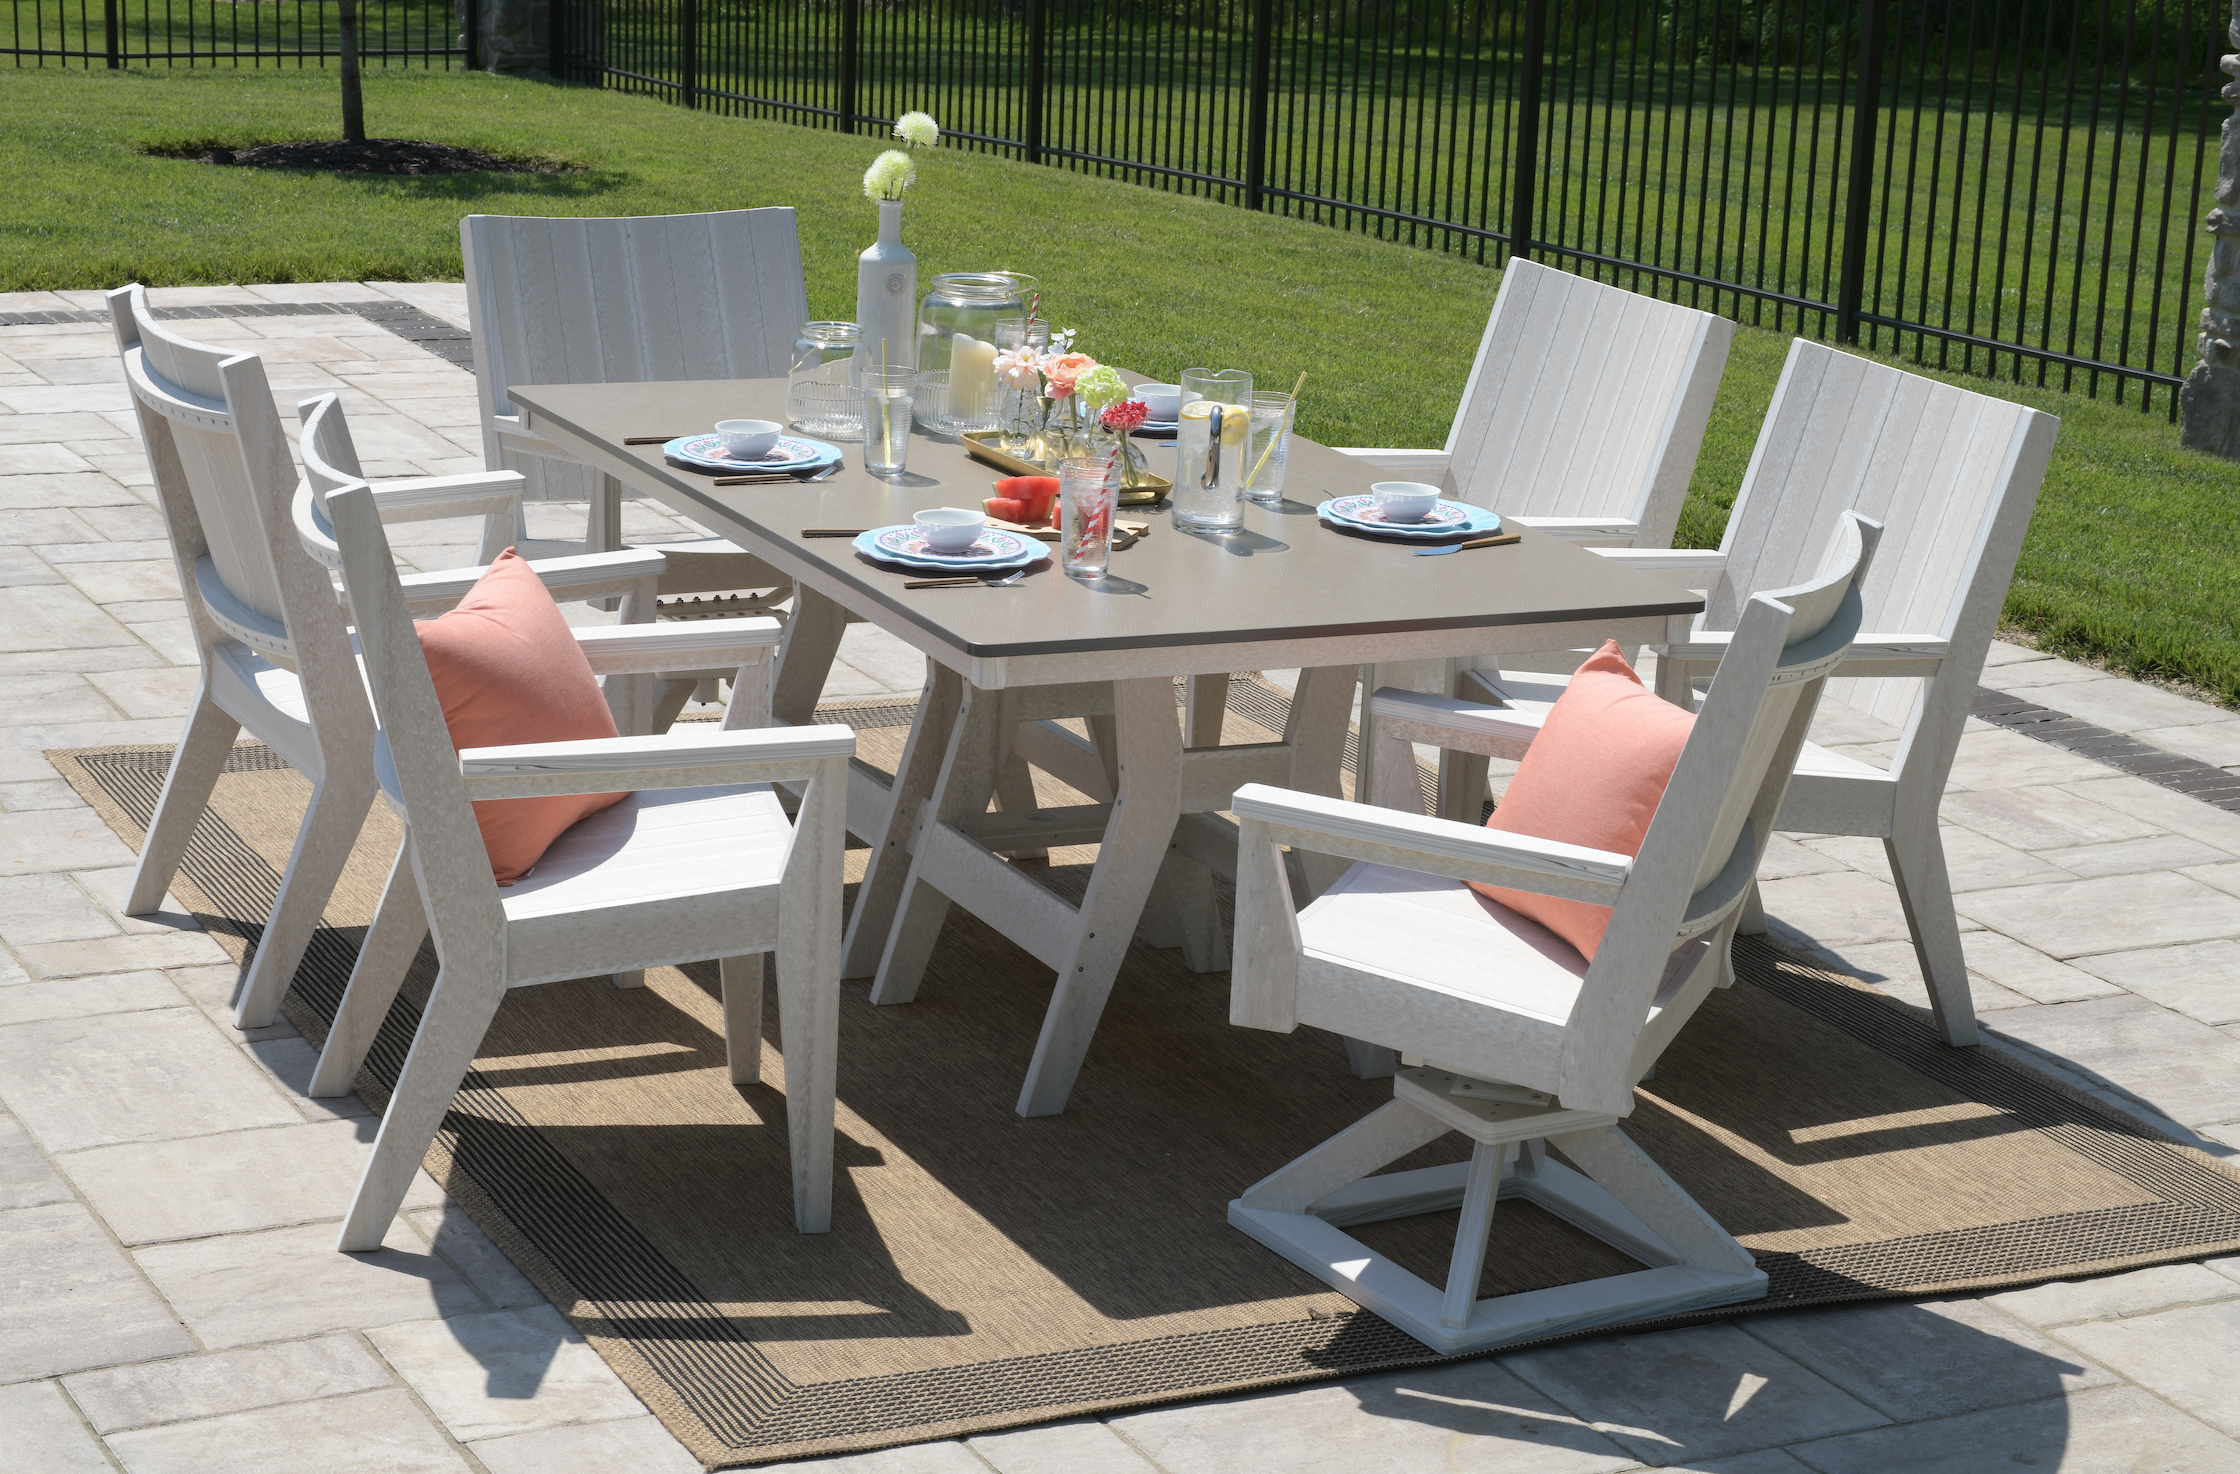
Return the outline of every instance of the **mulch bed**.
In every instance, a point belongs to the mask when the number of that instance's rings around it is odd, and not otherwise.
[[[469,172],[526,173],[568,172],[578,167],[557,160],[506,158],[468,147],[405,139],[368,139],[358,143],[338,140],[306,140],[260,144],[236,150],[209,143],[192,144],[176,151],[155,149],[149,151],[211,164],[261,168],[309,169],[339,172],[420,175]]]

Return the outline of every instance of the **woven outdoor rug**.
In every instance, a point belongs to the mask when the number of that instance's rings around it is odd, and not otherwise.
[[[953,911],[917,1003],[874,1010],[862,982],[844,985],[833,1231],[793,1233],[781,1089],[727,1082],[714,966],[653,971],[645,990],[615,991],[604,978],[514,991],[500,1012],[427,1167],[709,1468],[950,1437],[1027,1422],[1442,1359],[1226,1225],[1225,1204],[1245,1186],[1389,1100],[1390,1084],[1351,1079],[1337,1038],[1306,1029],[1283,1037],[1228,1025],[1225,975],[1190,975],[1174,953],[1133,946],[1066,1114],[1024,1121],[1011,1110],[1051,986],[1047,972],[964,913]],[[1653,1325],[1840,1300],[1935,1294],[2089,1274],[2240,1249],[2240,1177],[1999,1054],[1946,1049],[1915,1010],[1754,942],[1736,955],[1740,984],[1712,998],[1666,1055],[1625,1129],[1754,1252],[1772,1280],[1768,1299]],[[238,746],[173,892],[237,956],[266,916],[309,788],[262,746]],[[396,843],[397,825],[379,806],[285,1007],[304,1035],[322,1040]],[[1519,1291],[1626,1271],[1631,1261],[1533,1207],[1512,1200],[1497,1213],[1483,1292]],[[127,843],[137,847],[169,761],[167,748],[123,747],[47,754]],[[426,950],[357,1084],[369,1104],[384,1101],[434,972]],[[1455,1212],[1355,1230],[1440,1283]],[[830,710],[858,727],[864,756],[892,769],[911,709],[891,702]],[[1230,740],[1265,740],[1280,701],[1241,689]],[[1078,899],[1093,849],[1055,852],[1048,883]],[[1452,1137],[1395,1168],[1462,1158]],[[782,1057],[766,1052],[765,1080],[783,1082]]]

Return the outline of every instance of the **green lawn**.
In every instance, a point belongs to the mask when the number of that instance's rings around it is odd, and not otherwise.
[[[141,154],[140,145],[207,138],[238,142],[332,135],[339,114],[331,76],[268,72],[79,73],[0,71],[0,167],[10,198],[0,217],[0,290],[235,281],[457,278],[457,217],[466,213],[622,215],[788,203],[798,207],[812,312],[852,315],[854,253],[870,240],[875,217],[858,184],[875,142],[773,123],[692,114],[642,98],[491,76],[390,71],[367,76],[368,131],[575,161],[581,172],[411,179],[228,170]],[[1042,277],[1053,317],[1096,354],[1166,378],[1193,364],[1239,364],[1280,385],[1309,369],[1301,428],[1326,444],[1439,445],[1499,282],[1498,273],[1449,257],[1198,199],[946,149],[923,161],[904,231],[925,273],[1010,266]],[[2198,682],[2240,705],[2240,468],[2179,449],[2169,422],[2103,401],[1979,380],[1959,380],[2060,414],[2063,430],[2007,615],[2057,649]],[[1738,336],[1681,528],[1685,544],[1715,543],[1786,351],[1784,336],[1745,328]]]

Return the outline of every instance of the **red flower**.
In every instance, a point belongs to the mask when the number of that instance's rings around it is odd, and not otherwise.
[[[1124,400],[1105,409],[1101,416],[1101,423],[1108,429],[1124,432],[1131,430],[1145,421],[1148,416],[1148,407],[1140,401]]]

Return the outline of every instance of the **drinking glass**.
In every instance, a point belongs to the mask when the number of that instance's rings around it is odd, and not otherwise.
[[[1239,527],[1251,417],[1252,376],[1239,370],[1189,369],[1182,376],[1182,399],[1177,438],[1177,466],[1171,498],[1176,526],[1221,530]]]
[[[1296,404],[1290,394],[1253,394],[1250,406],[1250,427],[1243,495],[1257,503],[1272,504],[1282,500],[1288,449]]]
[[[860,440],[862,433],[862,396],[848,375],[861,343],[861,328],[853,322],[813,321],[800,325],[789,372],[787,417],[805,433],[838,440]]]
[[[1069,575],[1081,578],[1102,578],[1108,570],[1111,552],[1114,511],[1118,492],[1118,474],[1109,455],[1067,458],[1060,464],[1061,568]]]
[[[867,367],[859,370],[865,410],[865,469],[875,474],[898,475],[906,471],[913,404],[917,375],[914,369],[875,369]]]

